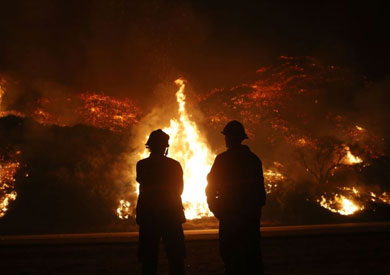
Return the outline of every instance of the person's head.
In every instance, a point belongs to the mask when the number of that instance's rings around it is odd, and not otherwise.
[[[168,144],[169,139],[169,135],[160,129],[157,130],[153,131],[152,131],[145,145],[149,149],[151,153],[159,155],[166,155],[167,153],[167,149],[169,146],[169,142]]]
[[[236,120],[231,120],[233,121],[228,122],[221,133],[225,135],[225,139],[226,147],[231,148],[233,147],[241,144],[243,140],[248,138],[248,137],[243,126],[240,122]]]

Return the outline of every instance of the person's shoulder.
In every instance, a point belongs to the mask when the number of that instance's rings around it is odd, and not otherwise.
[[[171,165],[175,166],[179,166],[181,167],[180,161],[179,163],[177,160],[176,160],[169,157],[165,157],[165,161],[167,162]]]
[[[259,158],[257,154],[252,151],[248,146],[245,146],[249,149],[247,151],[250,156],[256,161],[260,163],[262,163],[261,159]]]
[[[252,156],[255,162],[256,162],[260,165],[262,165],[262,160],[258,157],[259,156],[254,153],[252,152],[251,151],[252,155]]]
[[[216,156],[215,160],[221,160],[225,158],[229,157],[230,153],[229,150],[227,150],[225,151],[220,153]]]
[[[142,159],[137,162],[137,166],[141,166],[145,164],[149,161],[149,158],[144,158],[146,159]]]
[[[226,150],[220,153],[215,157],[219,158],[223,158],[229,156],[234,153],[234,150],[227,148],[226,149]]]

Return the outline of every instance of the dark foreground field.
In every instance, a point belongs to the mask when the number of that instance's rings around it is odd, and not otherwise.
[[[267,274],[390,274],[390,224],[385,222],[380,224],[355,224],[312,226],[282,227],[274,227],[264,228],[262,241],[263,255]],[[140,265],[137,260],[137,252],[136,233],[113,233],[111,234],[49,235],[43,236],[2,236],[0,244],[0,274],[140,274]],[[188,258],[186,260],[188,274],[223,274],[223,266],[218,254],[218,243],[215,229],[206,231],[190,231],[186,232]],[[167,274],[167,263],[164,253],[160,255],[160,274]]]

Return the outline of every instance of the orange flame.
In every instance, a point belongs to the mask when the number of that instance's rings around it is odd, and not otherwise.
[[[338,213],[342,215],[351,215],[355,213],[364,209],[364,206],[362,206],[357,203],[351,199],[339,194],[335,194],[333,198],[328,200],[322,195],[321,200],[317,200],[317,202],[319,202],[321,206],[331,211],[331,212]]]
[[[341,163],[347,165],[351,165],[358,164],[363,162],[361,158],[357,156],[354,156],[351,152],[349,146],[346,146],[345,144],[344,149],[346,151],[346,155],[344,157],[341,161]]]
[[[9,202],[16,200],[17,194],[14,189],[15,179],[14,177],[20,166],[20,162],[6,161],[0,161],[0,218],[2,218],[6,213],[8,209]]]
[[[184,91],[186,83],[184,79],[178,79],[174,82],[180,87],[176,94],[179,117],[176,119],[171,119],[169,127],[163,129],[166,133],[170,135],[170,139],[169,156],[181,163],[183,169],[184,187],[182,198],[185,209],[186,218],[190,220],[205,217],[212,216],[212,213],[209,211],[205,194],[205,190],[207,183],[207,175],[210,170],[212,164],[215,156],[211,151],[199,130],[196,124],[190,117],[186,109],[186,98]],[[146,158],[149,152],[143,148],[138,154],[140,158]],[[148,140],[146,135],[145,140]]]
[[[139,111],[134,102],[128,99],[122,99],[122,100],[101,94],[83,93],[80,98],[84,101],[84,106],[79,110],[86,123],[95,127],[108,129],[114,131],[125,129],[138,122],[138,117]]]
[[[266,169],[263,174],[264,174],[265,184],[266,193],[269,194],[271,193],[273,189],[277,188],[278,184],[278,182],[282,181],[286,179],[287,178],[274,168],[272,169]]]
[[[357,125],[355,127],[357,130],[363,132],[361,131],[365,131],[365,129]]]
[[[184,179],[184,189],[182,197],[185,208],[185,212],[187,219],[194,219],[212,215],[208,208],[205,193],[205,189],[207,185],[207,175],[210,170],[212,164],[215,156],[211,151],[204,139],[201,135],[195,122],[191,120],[186,110],[185,101],[186,98],[184,93],[185,85],[185,80],[178,78],[175,82],[179,87],[176,96],[179,107],[179,120],[171,119],[169,128],[163,129],[171,136],[171,144],[169,153],[171,157],[179,161],[183,165]]]
[[[118,208],[117,209],[117,214],[120,219],[128,219],[129,215],[131,214],[130,209],[131,203],[129,201],[121,200],[120,199],[120,204]]]

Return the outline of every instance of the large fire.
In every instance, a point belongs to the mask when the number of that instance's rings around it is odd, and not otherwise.
[[[207,204],[205,193],[207,182],[206,178],[215,156],[212,152],[199,130],[195,122],[191,120],[186,108],[186,98],[184,91],[186,82],[182,79],[178,79],[174,82],[179,86],[176,96],[178,107],[179,119],[171,119],[169,127],[162,129],[170,135],[170,139],[169,156],[179,161],[183,167],[184,177],[184,191],[182,197],[184,203],[186,216],[189,220],[212,216]],[[277,162],[273,162],[275,167],[264,170],[264,174],[266,189],[267,193],[271,193],[273,189],[278,188],[278,183],[287,178],[277,170],[277,167],[282,167],[283,165]],[[127,219],[131,214],[130,207],[130,202],[121,199],[117,210],[117,214],[120,219]],[[145,158],[149,154],[146,149],[138,153],[139,158]],[[145,136],[145,141],[147,140],[147,136]]]
[[[213,154],[199,130],[196,124],[190,117],[186,108],[186,98],[184,91],[186,82],[182,78],[175,81],[179,88],[176,94],[178,106],[178,118],[170,119],[170,125],[162,130],[170,134],[170,139],[169,156],[179,161],[183,167],[184,173],[184,191],[182,197],[185,207],[186,216],[189,220],[212,216],[208,208],[204,191],[207,184],[206,178],[212,164],[215,155]],[[340,194],[334,194],[331,197],[322,195],[317,201],[321,206],[335,213],[343,215],[352,215],[364,209],[364,205],[360,204],[353,196],[359,194],[355,192],[348,196]],[[277,170],[284,166],[278,162],[274,162],[274,167],[270,167],[264,170],[265,185],[267,193],[270,194],[274,189],[278,188],[278,184],[288,179]],[[342,151],[343,156],[339,161],[336,168],[340,165],[352,166],[364,162],[361,158],[352,154],[349,146],[343,144]],[[117,209],[117,216],[122,219],[127,219],[131,214],[130,202],[122,199]],[[296,142],[298,147],[305,146],[313,142],[304,138],[299,138]],[[142,149],[138,154],[140,159],[148,156],[148,150]],[[360,127],[355,127],[359,132],[364,130]],[[143,139],[147,140],[147,134]]]
[[[179,107],[179,120],[172,119],[168,128],[164,129],[171,137],[170,141],[171,145],[169,149],[169,153],[171,157],[179,161],[183,165],[184,179],[184,189],[182,197],[185,208],[185,214],[188,219],[194,219],[212,215],[211,214],[206,203],[205,189],[207,185],[207,175],[209,172],[215,156],[211,151],[204,139],[201,135],[195,122],[191,120],[186,110],[184,88],[185,90],[185,80],[178,78],[175,82],[179,87],[176,96]]]
[[[207,175],[210,170],[215,155],[211,151],[201,134],[195,122],[191,120],[186,108],[186,97],[184,92],[186,81],[183,79],[178,79],[174,82],[179,86],[176,96],[179,116],[177,119],[171,119],[168,127],[163,129],[170,137],[169,156],[181,163],[183,169],[184,185],[184,190],[182,196],[186,218],[190,220],[210,216],[212,215],[209,210],[206,201],[205,190],[207,183]],[[140,158],[144,158],[148,156],[148,151],[144,150],[138,154]],[[117,209],[123,209],[123,202]],[[119,218],[126,218],[126,216],[120,215]],[[146,135],[145,141],[148,139]]]
[[[342,180],[353,174],[366,172],[374,160],[383,156],[383,139],[367,124],[350,118],[335,108],[330,108],[328,99],[337,98],[337,87],[344,82],[342,69],[334,66],[324,65],[309,57],[281,57],[280,63],[259,69],[258,80],[228,89],[214,89],[207,94],[197,95],[197,105],[205,117],[208,126],[218,130],[231,119],[237,119],[243,122],[250,137],[254,137],[254,149],[262,148],[262,158],[265,164],[264,171],[266,192],[271,196],[280,196],[284,190],[291,192],[287,183],[299,184],[304,181],[311,182],[326,189],[320,193],[311,194],[310,200],[335,213],[342,215],[353,215],[365,209],[370,209],[369,202],[390,204],[389,194],[386,188],[365,187],[357,190],[363,184],[358,180],[354,183]],[[100,93],[89,92],[78,94],[74,93],[53,97],[35,99],[24,108],[9,103],[7,82],[0,77],[0,117],[12,115],[30,118],[44,125],[71,126],[78,124],[84,124],[95,128],[104,129],[114,135],[131,134],[134,138],[133,130],[144,129],[150,125],[141,125],[143,114],[133,98],[121,98]],[[179,161],[183,167],[185,188],[182,197],[187,218],[191,220],[211,216],[207,204],[204,190],[207,184],[206,178],[215,156],[188,109],[185,92],[186,81],[181,78],[174,82],[179,86],[176,93],[177,107],[177,115],[173,115],[171,119],[154,125],[135,139],[138,144],[145,143],[148,133],[157,128],[163,128],[170,136],[169,156]],[[16,161],[6,164],[5,159],[1,159],[0,217],[4,216],[11,201],[16,198],[12,182],[4,179],[4,175],[18,168]],[[126,219],[134,215],[134,193],[119,202],[116,213],[119,218]],[[149,152],[141,147],[131,154],[131,161],[147,157]],[[124,178],[120,178],[117,182],[129,182],[131,171]],[[125,196],[121,190],[113,197],[117,198]],[[350,190],[338,187],[348,185]]]
[[[332,197],[327,199],[325,195],[321,195],[321,198],[316,201],[323,207],[335,213],[343,215],[351,215],[363,210],[366,207],[357,201],[358,198],[361,202],[361,196],[359,191],[355,188],[343,187],[341,190],[348,193],[348,198],[344,195],[336,193]],[[343,148],[345,155],[340,159],[340,164],[347,165],[354,165],[359,164],[363,162],[361,158],[352,154],[348,145],[344,145]],[[335,166],[335,170],[336,168],[339,166]]]

